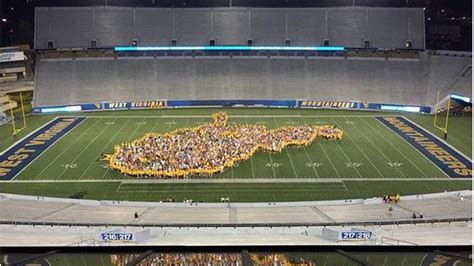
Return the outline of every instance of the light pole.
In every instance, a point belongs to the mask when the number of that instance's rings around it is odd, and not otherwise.
[[[4,26],[7,22],[7,19],[6,18],[2,18],[0,22],[0,39],[1,39],[0,43],[0,47],[3,47],[4,45],[4,35],[6,36],[5,32],[4,31]]]

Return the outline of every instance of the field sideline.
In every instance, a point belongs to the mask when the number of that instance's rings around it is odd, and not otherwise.
[[[205,201],[219,201],[221,197],[230,197],[234,201],[316,200],[379,196],[386,193],[415,194],[457,189],[471,189],[471,180],[451,180],[429,160],[372,116],[379,115],[401,115],[351,111],[267,109],[226,109],[230,116],[229,124],[262,124],[270,128],[292,125],[309,124],[335,124],[343,130],[345,135],[342,141],[316,140],[310,147],[290,148],[279,154],[258,152],[248,161],[201,182],[192,182],[193,176],[189,180],[167,180],[154,182],[148,178],[142,178],[144,182],[138,182],[137,178],[124,176],[108,168],[105,162],[99,160],[104,153],[111,153],[115,145],[135,139],[148,132],[162,133],[178,128],[199,125],[210,121],[210,113],[224,109],[184,109],[174,110],[81,113],[68,115],[86,116],[85,120],[42,154],[10,182],[0,184],[0,192],[65,197],[126,200],[161,200],[170,197],[180,200],[186,198]],[[470,157],[471,151],[466,144],[458,147],[459,138],[470,144],[472,140],[465,137],[468,126],[465,117],[462,124],[454,120],[454,127],[462,127],[462,133],[452,129],[452,145]],[[51,116],[32,116],[29,120],[38,126],[52,118]],[[423,126],[429,116],[410,115],[409,118]],[[2,146],[6,146],[8,141],[2,140]],[[7,130],[3,126],[0,132]]]

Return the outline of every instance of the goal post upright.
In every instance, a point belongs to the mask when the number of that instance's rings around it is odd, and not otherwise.
[[[22,113],[23,123],[23,127],[19,130],[21,130],[25,129],[27,125],[25,112],[23,99],[22,94],[22,92],[20,92],[20,97],[21,107]]]
[[[448,97],[447,100],[447,108],[445,109],[446,113],[446,119],[445,117],[444,127],[438,125],[438,116],[440,101],[440,91],[438,91],[437,96],[437,98],[435,106],[434,117],[433,126],[438,129],[444,133],[444,139],[446,140],[448,136],[448,135],[449,115],[451,107],[451,97]]]
[[[448,104],[446,114],[446,118],[444,130],[444,138],[446,141],[448,134],[448,128],[449,114],[451,106],[451,97],[449,97],[448,100]]]
[[[23,100],[22,93],[21,91],[19,95],[20,97],[20,102],[21,108],[20,108],[22,115],[23,125],[20,129],[16,127],[14,111],[12,105],[11,103],[10,105],[10,110],[12,122],[13,133],[12,135],[14,136],[18,134],[21,131],[26,128],[27,123],[26,121],[26,117]],[[11,102],[13,102],[12,100]]]
[[[437,96],[435,107],[434,113],[434,117],[433,126],[437,128],[438,127],[437,124],[437,116],[439,108],[439,103],[440,91],[438,91]]]
[[[15,133],[16,131],[15,118],[13,109],[12,104],[12,102],[14,101],[10,100],[10,112],[11,118],[12,122],[11,120],[13,132],[12,136],[13,135],[14,136],[17,134]]]

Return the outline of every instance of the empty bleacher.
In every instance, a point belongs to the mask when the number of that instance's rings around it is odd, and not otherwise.
[[[311,8],[245,8],[241,7],[201,8],[136,8],[107,6],[109,7],[38,7],[35,11],[35,49],[62,48],[99,48],[128,45],[135,39],[140,46],[169,45],[173,39],[179,45],[209,45],[211,39],[218,45],[246,45],[249,39],[255,45],[286,45],[287,39],[293,46],[306,46],[323,45],[326,39],[330,45],[363,48],[367,45],[364,40],[369,40],[369,46],[377,48],[406,48],[406,41],[411,41],[411,49],[424,49],[424,12],[422,8],[345,7]]]
[[[259,57],[221,57],[217,58],[209,57],[123,57],[81,58],[41,59],[36,65],[36,88],[34,106],[41,106],[90,103],[106,101],[123,101],[169,99],[301,99],[354,101],[419,105],[430,105],[434,104],[438,90],[443,93],[452,92],[471,97],[471,75],[462,75],[464,68],[471,63],[469,57],[437,56],[423,52],[415,59],[352,57],[275,58]]]
[[[105,202],[101,201],[43,198],[8,195],[4,195],[0,203],[0,222],[24,222],[76,224],[139,224],[143,225],[164,224],[290,224],[329,224],[362,223],[366,222],[375,223],[386,222],[435,220],[444,219],[472,219],[471,192],[464,191],[465,196],[461,199],[460,195],[453,192],[418,198],[412,197],[402,197],[402,201],[398,204],[384,204],[381,198],[362,201],[344,201],[280,203],[273,204],[261,203],[240,203],[227,205],[226,203],[202,203],[196,204],[178,203]],[[412,213],[423,214],[423,218],[412,219]],[[139,216],[139,221],[134,220],[135,211]]]
[[[9,116],[8,118],[7,112],[14,108],[16,108],[18,104],[14,101],[11,101],[10,97],[4,93],[5,92],[0,91],[0,125],[4,124],[4,123],[8,122]]]

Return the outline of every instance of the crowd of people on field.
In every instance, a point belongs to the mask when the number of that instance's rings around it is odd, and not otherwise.
[[[174,266],[189,265],[224,266],[238,266],[242,265],[242,255],[235,253],[153,253],[140,262],[140,265],[152,266],[153,265],[172,265]],[[125,254],[117,255],[111,255],[111,261],[113,265],[124,265],[132,261],[136,257],[132,254]]]
[[[255,265],[261,265],[284,266],[316,266],[316,263],[310,258],[304,258],[297,255],[290,256],[290,255],[283,253],[274,253],[262,254],[254,253],[249,255],[254,266]]]
[[[240,161],[249,159],[257,150],[272,152],[280,152],[289,145],[308,145],[315,139],[319,137],[329,139],[342,139],[343,131],[333,125],[317,126],[306,125],[282,127],[270,130],[261,125],[227,125],[228,117],[226,113],[214,113],[212,122],[197,127],[180,129],[164,134],[149,133],[137,140],[116,146],[114,154],[107,156],[110,166],[125,174],[135,176],[153,176],[184,177],[192,174],[201,175],[211,175],[222,171]]]
[[[237,253],[153,253],[141,261],[140,260],[140,265],[149,266],[166,266],[170,265],[177,266],[186,265],[201,266],[238,266],[243,265],[243,259],[241,254]],[[251,253],[250,255],[250,259],[254,265],[272,265],[305,266],[314,266],[317,264],[310,259],[295,256],[291,257],[286,254],[278,253],[261,254]],[[132,261],[139,255],[133,254],[115,254],[111,256],[111,265],[124,265]]]

